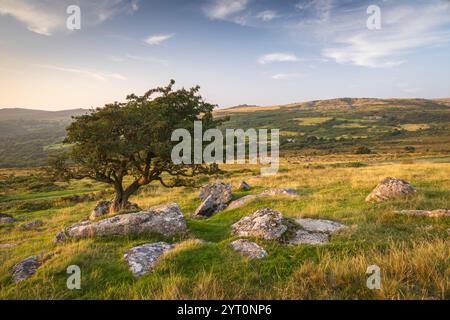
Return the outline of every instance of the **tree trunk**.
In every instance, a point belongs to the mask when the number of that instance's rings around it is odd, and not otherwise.
[[[112,201],[112,205],[110,207],[110,213],[116,213],[127,208],[129,201],[128,203],[129,194],[128,196],[126,192],[124,192],[122,187],[118,188],[116,188],[115,193],[115,195]]]

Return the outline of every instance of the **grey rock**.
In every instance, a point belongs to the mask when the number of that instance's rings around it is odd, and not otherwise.
[[[0,213],[0,224],[7,224],[12,223],[18,221],[11,216],[12,215],[7,214]]]
[[[228,205],[227,209],[233,209],[241,207],[252,201],[258,197],[257,195],[247,195],[232,202]]]
[[[40,220],[35,220],[21,225],[20,228],[23,230],[30,230],[38,228],[44,225],[44,223]]]
[[[223,210],[227,207],[227,205],[223,203],[217,203],[213,196],[211,195],[206,198],[196,210],[194,213],[194,216],[209,217]]]
[[[288,228],[281,213],[268,208],[264,208],[256,211],[250,215],[243,218],[234,224],[232,226],[232,233],[239,236],[248,237],[253,237],[267,239],[278,239],[286,232]]]
[[[397,214],[407,215],[414,216],[438,217],[450,216],[450,209],[437,209],[435,210],[404,210],[396,211]]]
[[[11,271],[12,273],[13,281],[16,283],[23,281],[27,279],[35,273],[38,268],[42,263],[41,258],[37,256],[31,256],[22,261],[14,266]]]
[[[303,229],[307,231],[314,232],[333,233],[342,229],[347,228],[347,226],[343,224],[333,221],[321,219],[315,219],[301,218],[299,219],[295,219],[295,223],[296,221]]]
[[[321,244],[325,244],[329,242],[330,237],[327,233],[317,232],[312,232],[300,229],[295,232],[295,233],[293,237],[289,239],[288,243],[293,245],[306,244],[316,245]]]
[[[251,189],[251,187],[247,182],[243,181],[241,181],[238,187],[238,189],[243,191],[247,191]]]
[[[297,197],[299,196],[296,190],[295,189],[283,188],[272,188],[264,191],[259,195],[262,196],[284,196]]]
[[[259,259],[263,258],[267,256],[267,253],[264,248],[253,242],[251,242],[247,240],[240,239],[232,242],[231,247],[236,251],[241,253],[246,256],[247,256],[251,259]]]
[[[418,191],[407,182],[403,180],[395,178],[387,177],[380,182],[376,187],[366,198],[367,202],[371,201],[380,202],[393,199],[402,197],[413,194]]]
[[[140,212],[120,215],[115,216],[110,218],[95,222],[85,221],[67,228],[56,235],[55,242],[62,242],[68,238],[72,238],[76,239],[105,236],[126,235],[135,235],[153,233],[157,233],[166,236],[172,236],[187,233],[187,228],[186,221],[177,203],[154,207]]]
[[[199,197],[202,201],[201,205],[195,210],[194,216],[200,217],[209,217],[225,209],[230,201],[232,200],[232,185],[228,184],[218,181],[205,185],[202,189],[200,193]]]
[[[130,249],[125,253],[124,258],[128,263],[130,271],[136,276],[142,276],[150,272],[154,269],[158,262],[161,256],[166,252],[174,248],[174,246],[170,244],[163,242],[157,242],[159,243],[144,244]]]

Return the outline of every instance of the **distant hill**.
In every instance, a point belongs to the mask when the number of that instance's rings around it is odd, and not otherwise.
[[[217,117],[229,116],[229,120],[223,124],[223,128],[275,128],[280,129],[281,150],[297,152],[318,154],[351,153],[359,146],[367,146],[378,152],[405,152],[413,149],[450,154],[450,99],[385,99],[363,98],[338,98],[333,99],[294,103],[285,105],[265,106],[241,105],[226,109],[219,109],[214,112]],[[54,112],[50,111],[19,109],[0,109],[0,167],[36,166],[45,165],[49,154],[64,148],[61,144],[66,134],[65,128],[72,122],[71,117],[87,113],[88,109],[78,109]]]
[[[49,152],[57,150],[60,142],[64,139],[66,132],[65,130],[72,120],[72,116],[78,116],[90,112],[86,109],[78,109],[58,111],[48,111],[16,108],[11,109],[0,109],[0,167],[40,166],[46,164]]]
[[[73,116],[78,116],[89,112],[89,109],[77,109],[57,111],[49,111],[39,110],[20,108],[11,108],[7,109],[0,109],[0,121],[11,120],[35,120],[39,121],[52,120],[60,120],[69,119]]]

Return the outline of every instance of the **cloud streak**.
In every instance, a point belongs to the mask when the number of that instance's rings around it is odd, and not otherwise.
[[[175,36],[175,34],[161,34],[159,35],[154,35],[150,36],[144,40],[147,44],[152,45],[159,45]]]
[[[6,16],[10,16],[25,25],[27,29],[38,34],[49,36],[53,35],[56,31],[64,31],[67,17],[66,10],[67,6],[75,4],[73,0],[62,0],[58,1],[38,0],[29,1],[25,0],[0,0],[0,15]],[[75,3],[81,7],[83,20],[82,27],[87,27],[102,23],[122,13],[131,13],[138,10],[138,0],[104,0],[100,2],[85,0],[79,0]]]
[[[266,64],[274,63],[279,62],[295,62],[300,60],[295,54],[291,53],[281,52],[277,52],[279,53],[274,53],[266,54],[262,56],[258,59],[258,63],[263,65]]]
[[[97,80],[104,81],[108,79],[121,80],[126,80],[126,77],[118,73],[103,73],[95,71],[83,69],[78,68],[64,67],[49,65],[37,65],[40,67],[57,71],[74,74],[81,75],[93,79]]]

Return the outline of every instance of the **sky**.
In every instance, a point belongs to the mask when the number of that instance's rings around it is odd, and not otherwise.
[[[0,0],[0,109],[17,107],[50,110],[99,107],[115,101],[123,101],[130,92],[141,95],[150,88],[163,85],[174,79],[178,88],[200,85],[202,95],[208,102],[224,107],[246,104],[253,105],[272,105],[341,97],[412,98],[431,98],[450,97],[450,0],[440,0],[228,0]],[[80,29],[70,30],[66,23],[76,21],[70,8],[76,5],[80,10]]]

